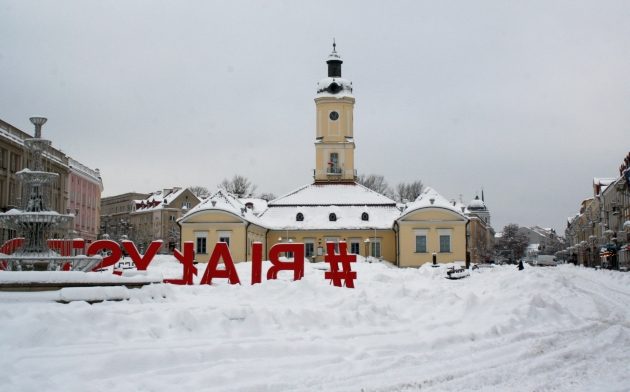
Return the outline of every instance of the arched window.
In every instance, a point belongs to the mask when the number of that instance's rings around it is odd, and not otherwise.
[[[300,212],[298,213],[297,213],[296,217],[296,221],[303,221],[304,219],[304,215]]]
[[[335,213],[330,213],[329,216],[329,221],[333,222],[337,220],[337,217]]]
[[[369,219],[369,214],[367,212],[363,212],[361,216],[361,220],[364,221],[368,221]]]

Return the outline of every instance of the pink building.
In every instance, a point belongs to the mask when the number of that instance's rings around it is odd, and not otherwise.
[[[100,227],[101,194],[103,190],[103,185],[99,170],[94,170],[89,168],[68,156],[70,173],[67,181],[69,198],[67,207],[70,213],[75,214],[74,229],[76,232],[76,236],[84,239],[88,242],[96,241]]]

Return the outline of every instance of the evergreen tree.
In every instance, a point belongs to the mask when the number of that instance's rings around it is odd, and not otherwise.
[[[496,245],[497,249],[502,256],[509,258],[512,263],[519,259],[524,255],[529,242],[528,237],[523,233],[519,231],[519,226],[516,224],[508,224],[503,228],[503,232]]]

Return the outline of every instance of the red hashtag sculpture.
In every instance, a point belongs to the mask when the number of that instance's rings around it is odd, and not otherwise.
[[[356,255],[352,254],[347,254],[347,242],[339,242],[339,254],[335,254],[335,243],[330,242],[326,243],[327,250],[327,254],[324,261],[330,264],[330,271],[324,273],[325,279],[330,279],[333,285],[337,287],[342,287],[342,280],[343,280],[347,288],[354,288],[354,281],[357,277],[357,273],[351,270],[351,263],[356,261]],[[339,270],[339,263],[341,263],[341,270]]]

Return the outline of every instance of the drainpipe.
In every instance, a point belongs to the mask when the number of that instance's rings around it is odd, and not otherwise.
[[[470,269],[470,259],[469,246],[468,241],[469,243],[469,237],[468,232],[470,220],[467,220],[465,226],[465,238],[466,242],[465,251],[465,261],[466,269]]]
[[[396,266],[400,268],[400,255],[399,234],[399,227],[397,222],[394,222],[393,228],[395,235],[395,244],[396,262]]]
[[[248,237],[248,229],[251,223],[252,222],[246,221],[245,232],[245,251],[246,249],[245,256],[245,260],[243,261],[247,261],[247,256],[248,252],[252,249],[248,249],[248,245],[247,241]]]

